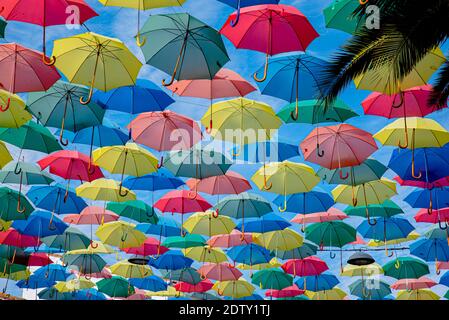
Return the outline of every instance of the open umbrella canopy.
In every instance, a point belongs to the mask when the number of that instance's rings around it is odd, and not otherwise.
[[[158,221],[158,217],[154,209],[143,201],[141,200],[130,200],[132,201],[118,202],[111,202],[107,204],[106,208],[111,211],[116,213],[121,216],[129,218],[138,222],[156,224]]]
[[[328,193],[320,191],[316,191],[312,190],[312,191],[294,194],[287,196],[287,212],[293,212],[297,213],[306,214],[320,212],[324,212],[331,208],[335,204],[333,199]],[[284,201],[284,196],[278,196],[273,201],[276,205],[281,206]]]
[[[276,269],[268,269],[266,270],[261,270],[254,273],[251,280],[253,284],[258,285],[262,289],[273,289],[280,290],[288,287],[293,285],[293,277],[286,273],[282,270]]]
[[[441,298],[437,294],[430,290],[426,289],[423,289],[419,290],[407,290],[399,292],[396,298],[396,300],[438,300]]]
[[[244,228],[247,232],[260,233],[268,232],[272,231],[281,230],[291,226],[291,223],[279,216],[273,213],[269,213],[260,217],[248,218],[244,225],[241,221],[237,226],[237,229],[241,232]]]
[[[11,189],[7,187],[0,187],[0,219],[5,221],[22,220],[26,220],[29,216],[34,210],[33,206],[29,200],[21,194],[15,190]],[[23,210],[23,212],[17,212],[17,205],[19,198],[21,198],[20,202]]]
[[[378,240],[383,241],[393,240],[397,239],[406,238],[414,229],[414,228],[407,219],[401,218],[394,217],[390,218],[376,219],[376,222],[373,226],[369,221],[365,221],[357,227],[357,231],[365,238]]]
[[[351,294],[356,296],[364,300],[380,300],[391,293],[391,290],[389,284],[383,281],[368,279],[358,279],[349,286]]]
[[[236,268],[232,265],[228,263],[223,263],[215,264],[211,263],[207,263],[198,269],[198,271],[202,276],[212,280],[223,281],[227,281],[238,280],[243,274]]]
[[[150,267],[146,265],[141,265],[130,262],[130,260],[122,260],[110,266],[111,273],[115,275],[121,276],[125,278],[144,278],[152,275],[152,271]]]
[[[126,222],[120,221],[114,221],[102,225],[97,229],[96,234],[100,239],[103,243],[112,245],[117,247],[121,249],[131,247],[137,247],[143,244],[146,238],[142,232],[135,229],[135,225]]]
[[[162,254],[156,259],[152,263],[150,259],[151,266],[152,265],[158,269],[165,270],[182,270],[189,267],[193,264],[193,260],[185,256],[181,251],[174,250],[170,250]],[[187,281],[185,280],[177,279],[181,281]]]
[[[13,95],[6,90],[0,89],[0,103],[2,106],[6,106],[9,98],[9,108],[3,112],[2,117],[0,117],[0,127],[5,128],[18,128],[23,125],[27,122],[32,118],[30,113],[25,109],[26,106],[24,101],[17,95]]]
[[[249,265],[254,265],[263,263],[267,263],[272,259],[270,251],[261,246],[254,244],[249,244],[247,245],[241,245],[233,247],[227,251],[227,255],[235,262],[237,262]]]
[[[105,179],[101,178],[90,182],[86,182],[76,188],[76,193],[78,196],[94,200],[107,201],[123,202],[124,201],[136,200],[136,194],[126,188],[122,187],[117,181],[109,179]],[[127,195],[122,195],[122,189],[126,194]]]
[[[310,225],[306,227],[305,232],[305,238],[322,247],[336,247],[340,248],[347,244],[356,240],[356,230],[350,225],[340,221],[330,221],[332,222],[315,223]]]
[[[192,215],[185,221],[183,226],[189,233],[194,234],[198,234],[205,235],[210,237],[215,235],[224,234],[230,234],[232,230],[237,226],[235,224],[230,217],[222,216],[215,217],[214,212],[210,211],[205,212],[199,212]]]
[[[291,250],[301,246],[303,242],[303,237],[298,233],[292,229],[286,228],[286,229],[274,231],[263,233],[254,237],[254,243],[262,246],[270,250]]]
[[[84,233],[77,229],[73,227],[67,227],[62,234],[58,235],[54,235],[45,237],[41,239],[43,243],[50,247],[56,248],[60,248],[61,250],[68,251],[73,250],[84,249],[88,248],[91,243],[91,241]]]
[[[184,249],[182,250],[185,256],[199,262],[207,262],[216,263],[227,262],[228,258],[221,248],[213,248],[206,246],[204,247],[196,247]]]
[[[230,281],[216,281],[212,289],[216,291],[220,296],[226,296],[234,298],[241,298],[251,296],[255,290],[255,289],[250,283],[245,280],[234,280]]]
[[[340,282],[336,276],[332,274],[328,273],[323,273],[319,275],[306,276],[299,278],[295,283],[298,288],[301,289],[315,292],[333,289]]]
[[[362,205],[362,203],[358,206],[355,207],[349,206],[343,211],[349,216],[353,216],[366,217],[366,209],[367,209],[370,217],[380,217],[389,218],[404,213],[400,206],[399,206],[394,202],[390,200],[386,200],[380,204],[370,204],[366,206]]]
[[[203,246],[207,243],[206,242],[203,236],[196,234],[188,234],[183,237],[184,236],[171,236],[166,238],[162,243],[163,246],[169,248],[178,248],[183,249],[193,247],[198,247]]]
[[[111,297],[127,297],[135,293],[135,289],[129,282],[127,279],[120,276],[114,276],[109,279],[103,279],[96,283],[99,291]]]
[[[325,21],[326,28],[334,29],[343,31],[347,33],[353,34],[357,31],[361,29],[366,24],[366,20],[353,15],[353,14],[360,4],[355,1],[349,0],[334,0],[330,5],[323,10]]]
[[[22,234],[39,237],[44,237],[56,235],[61,235],[68,227],[68,225],[48,211],[34,211],[28,218],[27,220],[17,220],[13,222],[12,227],[18,231]]]

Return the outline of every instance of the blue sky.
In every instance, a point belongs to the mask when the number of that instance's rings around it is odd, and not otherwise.
[[[141,61],[145,61],[133,38],[136,32],[136,19],[137,15],[135,10],[110,7],[103,7],[97,0],[86,0],[100,15],[85,24],[94,32],[118,38],[125,42]],[[320,58],[327,59],[348,39],[349,35],[337,30],[326,29],[324,24],[323,9],[330,4],[333,0],[281,0],[281,4],[287,4],[295,6],[306,15],[320,35],[307,49],[308,53]],[[187,12],[219,30],[233,9],[216,0],[188,0],[182,8],[172,8],[152,10],[142,14],[142,22],[151,14],[162,13]],[[237,50],[226,38],[225,43],[231,60],[225,67],[234,70],[256,85],[252,79],[252,74],[262,66],[265,58],[263,54],[247,50]],[[7,42],[16,42],[35,49],[41,50],[41,27],[12,22],[8,25],[6,38]],[[199,120],[208,108],[208,101],[174,97],[178,101],[168,108]],[[314,127],[309,125],[294,125],[283,125],[280,131],[278,140],[298,144]],[[389,120],[371,116],[362,116],[350,120],[349,123],[374,133],[387,124]],[[370,92],[357,90],[351,85],[340,97],[357,112],[363,114],[360,103]],[[52,40],[87,31],[83,28],[76,30],[68,30],[62,26],[49,28],[47,33],[48,41],[48,53],[52,48]],[[167,75],[149,66],[143,66],[139,78],[150,79],[159,85],[161,80]],[[394,198],[403,208],[409,221],[414,222],[412,216],[417,212],[400,200],[413,189],[398,187],[399,196]],[[248,97],[256,100],[263,101],[269,104],[277,111],[287,103],[284,101],[255,93],[251,93]],[[124,127],[131,119],[118,113],[108,112],[106,120]],[[242,173],[248,180],[259,167],[256,165],[236,165],[231,169]],[[318,255],[328,262],[332,273],[339,275],[339,258],[330,261],[328,252]],[[386,147],[375,153],[374,157],[387,165],[392,148]],[[448,111],[441,111],[429,117],[436,119],[445,127],[449,129]],[[32,161],[43,156],[42,154],[26,153],[26,161]],[[381,265],[386,261],[384,252],[373,254]],[[354,280],[343,277],[341,287],[347,291],[347,284]],[[346,221],[356,227],[363,220],[352,218]],[[256,191],[272,201],[274,195]],[[330,191],[333,187],[320,183],[320,188]],[[419,232],[427,227],[414,224]],[[442,294],[445,288],[437,287],[435,291]],[[87,148],[77,147],[81,151],[88,152]],[[390,178],[394,175],[389,171],[386,176]],[[17,150],[12,147],[12,153],[17,155]],[[138,194],[144,199],[149,196],[144,194]],[[286,218],[291,219],[293,215],[286,214]],[[347,259],[350,254],[345,254],[343,258]],[[207,198],[214,202],[216,198]],[[301,162],[301,159],[294,159]]]

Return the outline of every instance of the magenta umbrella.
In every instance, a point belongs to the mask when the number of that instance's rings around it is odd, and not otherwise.
[[[266,60],[263,78],[258,78],[256,73],[253,78],[259,82],[263,82],[267,76],[269,56],[287,52],[304,51],[313,40],[319,36],[316,31],[308,20],[299,10],[292,6],[286,5],[277,5],[271,4],[246,7],[240,10],[239,24],[233,26],[231,22],[237,19],[237,11],[230,15],[220,31],[225,36],[238,48],[258,51],[266,54]]]

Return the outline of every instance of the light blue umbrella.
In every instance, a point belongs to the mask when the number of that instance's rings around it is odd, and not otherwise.
[[[430,214],[433,209],[438,210],[449,206],[449,201],[446,199],[449,199],[449,188],[435,188],[430,190],[426,189],[414,191],[404,198],[404,201],[408,203],[412,208],[428,208]]]
[[[74,293],[74,300],[87,300],[94,301],[103,300],[107,300],[107,298],[104,294],[93,288],[88,288],[90,289],[85,289],[79,290]]]
[[[23,289],[32,289],[47,288],[51,287],[57,283],[55,282],[45,278],[41,278],[36,276],[37,275],[32,274],[29,278],[25,280],[21,280],[16,283],[16,286]]]
[[[69,277],[71,273],[64,266],[56,264],[49,264],[49,265],[41,267],[35,271],[34,272],[32,276],[33,276],[37,278],[44,279],[54,282],[59,281],[65,281]]]
[[[155,235],[159,236],[159,238],[163,237],[176,236],[180,234],[181,230],[181,226],[175,219],[164,216],[160,216],[157,224],[143,223],[138,224],[135,229],[149,235]]]
[[[75,192],[71,191],[67,192],[67,197],[65,197],[66,191],[66,187],[58,184],[50,186],[34,186],[28,191],[27,196],[29,200],[33,202],[36,207],[42,209],[50,211],[57,214],[61,214],[80,213],[83,209],[87,207],[87,203],[81,198],[77,196]]]
[[[129,136],[119,129],[103,125],[95,126],[83,129],[77,132],[72,141],[73,143],[78,144],[100,147],[120,145],[123,145],[127,143],[129,139]]]
[[[262,233],[266,232],[282,230],[286,228],[291,226],[291,223],[279,216],[273,213],[269,213],[259,218],[250,218],[246,220],[244,228],[246,232]],[[240,221],[235,229],[242,231],[243,225]]]
[[[160,190],[176,189],[181,186],[185,184],[182,180],[174,176],[171,172],[164,168],[160,168],[157,172],[139,177],[129,177],[124,180],[123,185],[127,188],[133,190],[152,191],[152,192]]]

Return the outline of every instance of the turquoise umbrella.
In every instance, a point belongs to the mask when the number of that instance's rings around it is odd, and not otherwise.
[[[88,95],[89,89],[81,86],[59,81],[48,90],[44,92],[36,92],[28,94],[27,107],[28,111],[34,115],[42,124],[46,126],[60,129],[59,140],[62,145],[67,146],[69,141],[63,141],[64,130],[75,132],[85,128],[101,124],[105,113],[104,109],[92,102],[87,105],[80,104],[80,98]]]
[[[48,246],[54,248],[58,248],[62,250],[67,251],[81,249],[85,249],[91,244],[91,240],[83,233],[79,230],[73,227],[69,227],[60,235],[55,235],[42,238],[41,237],[41,241]]]
[[[26,220],[30,214],[34,211],[34,208],[29,200],[25,196],[21,195],[18,191],[11,189],[7,187],[0,187],[0,219],[5,221],[20,220]],[[21,203],[24,209],[25,209],[23,213],[17,213],[17,204],[20,196],[22,198]]]
[[[180,269],[176,270],[171,270],[162,275],[166,279],[180,281],[195,285],[202,281],[201,276],[194,268],[190,267]]]
[[[114,276],[108,279],[103,279],[96,283],[99,292],[101,292],[111,297],[127,297],[135,293],[135,289],[129,282],[127,279],[120,276]]]
[[[176,80],[208,79],[212,79],[219,70],[230,60],[221,36],[218,31],[190,15],[186,13],[179,13],[175,14],[151,15],[140,31],[140,34],[148,39],[141,48],[145,57],[146,63],[155,67],[171,75],[171,80],[167,83],[164,79],[162,82],[164,86],[169,86]]]
[[[132,201],[118,202],[111,202],[107,204],[106,209],[116,213],[121,216],[129,218],[142,223],[146,223],[157,224],[158,220],[159,220],[154,208],[147,204],[141,200],[130,200]]]
[[[396,215],[405,213],[403,211],[397,204],[390,200],[386,200],[384,203],[380,204],[364,206],[351,207],[347,207],[344,211],[347,215],[351,216],[366,217],[366,207],[368,210],[370,217],[378,217],[389,218]]]
[[[359,1],[351,0],[334,0],[329,6],[325,8],[323,12],[324,14],[326,27],[328,28],[340,30],[350,34],[353,34],[365,25],[366,19],[354,15],[355,10],[360,6]]]
[[[391,294],[391,290],[389,284],[383,281],[376,279],[358,279],[353,283],[349,285],[349,287],[351,294],[360,298],[363,300],[381,300],[388,295]]]
[[[68,266],[72,265],[77,266],[82,274],[88,274],[97,273],[101,272],[106,265],[106,261],[98,254],[91,254],[84,253],[80,254],[64,254],[62,260]]]
[[[258,285],[262,289],[282,290],[287,287],[292,286],[293,282],[293,278],[290,274],[286,274],[282,269],[267,269],[258,271],[253,274],[251,281],[253,284]]]
[[[2,18],[0,18],[0,38],[4,38],[5,34],[5,30],[7,25],[7,22]]]
[[[318,247],[310,242],[304,241],[303,245],[300,247],[289,250],[283,251],[285,250],[276,250],[272,253],[277,257],[284,260],[291,259],[303,259],[307,257],[316,255]]]

